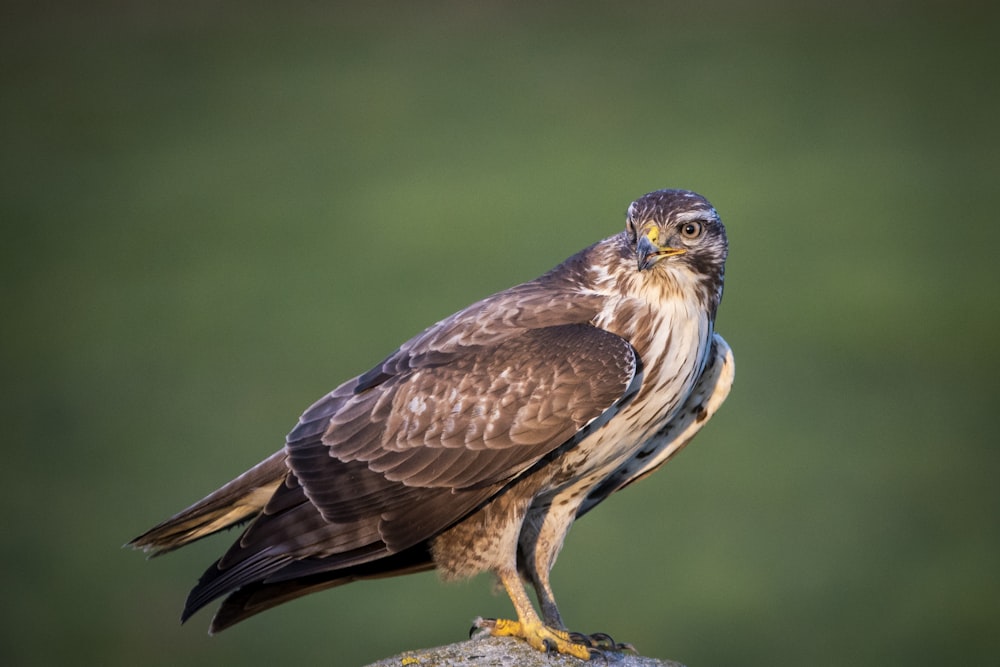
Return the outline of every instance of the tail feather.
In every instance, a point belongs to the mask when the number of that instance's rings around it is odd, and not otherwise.
[[[130,541],[127,545],[156,556],[176,549],[206,536],[253,518],[263,509],[269,499],[289,473],[285,464],[286,454],[282,449],[198,502]]]
[[[320,571],[290,580],[270,583],[266,581],[256,582],[242,587],[229,595],[220,607],[212,620],[209,632],[215,634],[245,619],[278,605],[299,597],[359,580],[384,578],[425,571],[434,568],[427,544],[422,544],[371,562],[325,572]]]

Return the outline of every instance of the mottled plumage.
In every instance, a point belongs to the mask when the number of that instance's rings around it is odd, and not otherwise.
[[[708,201],[688,191],[664,190],[648,194],[629,206],[625,230],[584,250],[537,279],[487,297],[420,333],[368,372],[345,383],[306,410],[282,450],[195,505],[140,536],[130,544],[154,553],[165,552],[237,523],[251,521],[237,542],[204,574],[189,596],[183,620],[217,597],[227,596],[211,624],[214,632],[294,597],[357,580],[438,568],[447,579],[494,571],[511,595],[519,621],[479,621],[486,632],[521,636],[534,646],[587,657],[593,652],[585,637],[566,633],[547,578],[571,523],[615,491],[652,472],[689,441],[724,400],[733,380],[733,361],[728,346],[712,329],[722,290],[727,244],[724,227]],[[541,608],[540,620],[525,593],[522,577],[536,588]]]

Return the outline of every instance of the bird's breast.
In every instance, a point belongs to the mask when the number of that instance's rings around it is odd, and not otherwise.
[[[580,498],[624,462],[638,453],[674,415],[692,390],[705,365],[712,334],[712,323],[707,314],[700,309],[688,307],[682,300],[653,307],[632,309],[633,318],[626,321],[613,317],[594,323],[627,339],[637,351],[642,362],[643,377],[639,390],[631,400],[619,408],[617,413],[557,459],[547,496],[551,499],[569,492],[575,498]]]

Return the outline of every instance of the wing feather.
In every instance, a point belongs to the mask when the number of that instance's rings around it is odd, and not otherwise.
[[[605,419],[633,395],[639,361],[628,341],[589,324],[599,308],[600,298],[579,295],[565,268],[477,303],[412,339],[371,371],[339,387],[305,411],[285,443],[289,476],[234,546],[205,573],[190,595],[185,618],[215,597],[245,588],[327,572],[323,582],[340,581],[338,572],[378,573],[378,567],[365,564],[426,548],[427,541],[465,517],[554,451],[572,445],[589,424]],[[424,568],[423,559],[399,561]]]
[[[354,396],[333,416],[321,444],[312,439],[288,441],[289,464],[318,508],[327,518],[336,515],[338,498],[325,489],[342,483],[338,471],[346,462],[359,461],[388,480],[410,486],[454,488],[460,479],[464,487],[502,484],[572,438],[584,425],[600,416],[624,396],[636,370],[635,351],[623,338],[591,326],[579,324],[528,330],[492,346],[479,346],[452,352],[447,364],[417,369],[389,379]],[[328,461],[316,452],[320,444],[328,449]],[[377,410],[376,405],[391,406],[389,410]],[[368,410],[356,407],[364,402]],[[474,463],[476,474],[469,473]]]

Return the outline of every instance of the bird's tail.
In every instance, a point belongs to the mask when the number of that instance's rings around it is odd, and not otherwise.
[[[252,518],[262,510],[271,496],[287,476],[288,470],[285,464],[286,453],[282,449],[195,504],[166,520],[129,542],[127,546],[142,550],[154,556],[171,551],[204,537]]]

